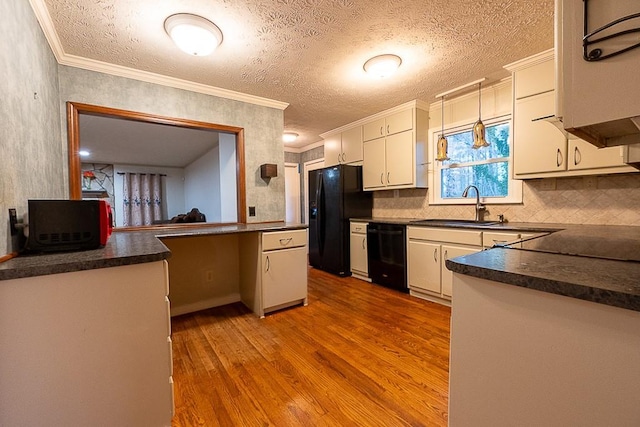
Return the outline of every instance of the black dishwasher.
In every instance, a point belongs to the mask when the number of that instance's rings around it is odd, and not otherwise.
[[[381,223],[369,223],[367,227],[367,248],[369,275],[373,283],[398,290],[408,293],[406,266],[406,229],[405,225]]]

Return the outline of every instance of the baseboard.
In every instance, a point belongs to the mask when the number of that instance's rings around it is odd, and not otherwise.
[[[194,312],[206,309],[225,305],[241,301],[239,292],[222,297],[218,297],[179,306],[171,306],[171,317]]]
[[[427,293],[420,292],[415,289],[410,289],[410,290],[409,294],[414,297],[415,297],[432,302],[451,307],[451,301],[443,298],[431,295]]]

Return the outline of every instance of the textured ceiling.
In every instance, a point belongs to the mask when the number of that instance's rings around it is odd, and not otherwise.
[[[65,55],[73,55],[289,103],[284,113],[286,130],[301,134],[296,146],[306,145],[320,140],[319,134],[415,98],[432,103],[436,94],[482,77],[495,78],[504,76],[503,65],[553,47],[553,0],[282,0],[40,0],[45,4]],[[181,52],[166,35],[163,26],[165,18],[176,13],[195,13],[217,23],[224,35],[223,43],[210,57],[191,57]],[[361,65],[369,58],[382,53],[393,53],[402,57],[403,63],[398,72],[387,79],[377,80],[365,75]]]

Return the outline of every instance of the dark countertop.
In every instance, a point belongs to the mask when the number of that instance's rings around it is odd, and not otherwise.
[[[476,229],[491,231],[532,231],[549,232],[549,234],[521,242],[521,247],[498,247],[445,261],[450,271],[480,278],[585,300],[640,312],[640,227],[632,226],[581,225],[538,223],[503,223],[487,225],[467,224],[447,224],[446,220],[441,223],[434,222],[428,226]],[[418,225],[413,218],[368,218],[361,221],[413,225]]]
[[[472,221],[454,222],[463,220],[453,220],[445,219],[439,220],[435,219],[431,219],[429,224],[421,223],[417,223],[424,220],[420,218],[396,218],[376,217],[374,218],[352,218],[349,220],[356,222],[395,224],[413,226],[443,227],[469,229],[478,229],[496,231],[516,231],[553,232],[576,226],[567,224],[545,223],[533,223],[513,222],[478,224]]]
[[[447,260],[446,265],[451,271],[479,278],[580,299],[636,311],[640,311],[640,263],[628,261],[624,261],[540,252],[504,247],[497,247],[477,253]]]
[[[104,248],[84,251],[76,251],[29,255],[22,255],[0,263],[0,280],[6,280],[45,275],[103,268],[157,261],[169,258],[170,252],[160,240],[166,238],[174,238],[196,236],[210,236],[224,234],[301,229],[308,228],[303,224],[289,224],[282,222],[247,224],[239,224],[204,227],[187,227],[157,228],[140,231],[117,231],[112,234]]]

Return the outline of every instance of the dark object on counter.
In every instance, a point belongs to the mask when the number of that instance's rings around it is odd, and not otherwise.
[[[28,200],[28,223],[25,233],[27,235],[26,252],[44,252],[82,250],[96,249],[105,245],[112,231],[113,221],[110,205],[105,200]]]
[[[173,217],[170,221],[170,223],[187,223],[202,222],[206,222],[206,218],[205,214],[201,213],[197,208],[192,208],[192,210],[186,214],[180,214]]]
[[[408,293],[406,259],[406,225],[374,223],[369,223],[367,227],[367,248],[369,275],[373,283]]]
[[[341,276],[351,276],[350,265],[350,227],[349,218],[365,218],[371,216],[373,202],[372,193],[362,191],[362,166],[339,165],[309,172],[309,263],[314,267]]]

